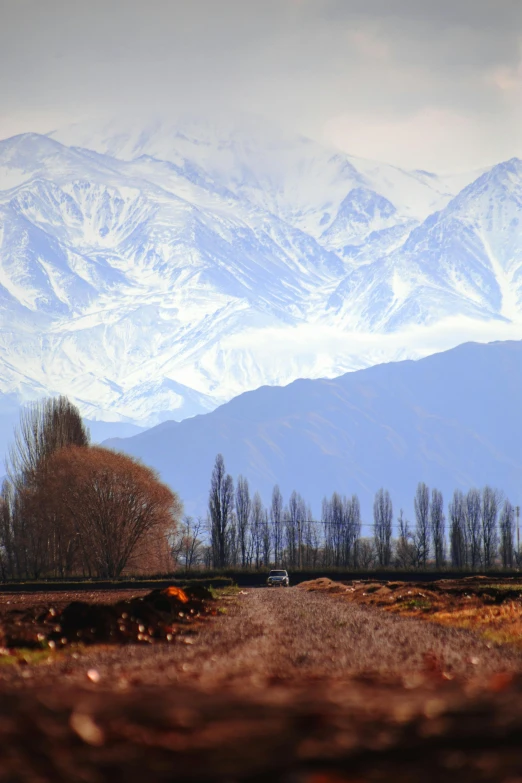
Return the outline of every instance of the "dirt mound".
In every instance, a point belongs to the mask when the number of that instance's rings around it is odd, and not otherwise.
[[[297,588],[308,591],[338,593],[345,593],[348,588],[342,582],[336,582],[328,578],[323,577],[317,579],[304,582],[297,585]]]
[[[494,642],[509,642],[522,643],[522,578],[496,578],[480,575],[474,575],[460,579],[444,579],[431,582],[414,582],[355,580],[351,582],[336,583],[324,578],[301,584],[302,589],[342,594],[348,601],[377,607],[404,617],[415,617],[445,625],[472,629]]]
[[[85,644],[102,643],[124,644],[132,642],[149,643],[156,641],[169,641],[182,629],[214,611],[212,607],[212,594],[206,587],[197,586],[183,590],[175,585],[162,590],[154,590],[146,595],[119,601],[113,604],[105,604],[73,601],[60,610],[50,607],[42,611],[41,607],[21,611],[16,609],[3,614],[0,625],[0,645],[6,648],[26,647],[31,648],[64,646],[73,642]]]

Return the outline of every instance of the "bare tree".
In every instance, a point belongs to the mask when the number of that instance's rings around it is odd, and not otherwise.
[[[344,550],[344,565],[357,568],[358,564],[358,543],[360,538],[361,526],[361,520],[360,503],[357,495],[355,493],[351,498],[345,502],[346,516],[346,532]]]
[[[402,568],[411,568],[417,565],[416,558],[416,549],[413,541],[413,537],[408,520],[404,519],[404,514],[401,508],[397,519],[399,530],[399,534],[396,549],[396,557],[397,565]]]
[[[466,504],[463,492],[455,489],[452,500],[449,505],[450,531],[450,537],[451,559],[452,565],[458,568],[464,568],[467,564],[467,547],[466,524]]]
[[[514,509],[509,500],[506,499],[502,508],[500,515],[499,525],[500,529],[500,551],[503,568],[512,568],[514,564],[514,524],[515,514]]]
[[[285,516],[286,550],[288,564],[293,567],[297,567],[301,566],[303,533],[304,523],[306,516],[306,505],[301,495],[294,491],[291,494],[287,512]]]
[[[16,490],[29,487],[36,477],[46,459],[59,449],[69,445],[85,446],[89,445],[89,435],[83,424],[79,410],[65,397],[48,398],[32,404],[22,410],[19,424],[14,433],[14,443],[10,446],[7,467],[7,474]]]
[[[270,517],[272,528],[273,543],[274,563],[277,567],[282,561],[283,539],[284,541],[283,530],[283,499],[278,484],[273,489],[271,502]]]
[[[295,489],[291,494],[285,516],[286,559],[288,563],[291,567],[295,567],[298,563],[298,535],[299,513],[299,498]]]
[[[376,555],[374,541],[368,538],[362,538],[359,542],[358,550],[359,566],[363,570],[374,568],[376,561]]]
[[[265,516],[262,500],[258,492],[256,492],[253,499],[251,511],[251,517],[250,526],[252,542],[253,556],[256,568],[260,567],[263,549],[263,531]]]
[[[227,565],[237,565],[240,561],[240,545],[237,521],[236,513],[233,510],[230,519],[230,523],[228,528],[226,549],[227,555]]]
[[[225,567],[228,563],[228,535],[233,511],[234,499],[234,490],[232,477],[226,471],[223,456],[219,453],[216,458],[214,468],[212,473],[209,497],[209,513],[211,528],[211,539],[214,565],[219,568]]]
[[[195,520],[190,516],[185,516],[182,523],[177,531],[172,544],[172,553],[174,561],[189,570],[198,565],[201,561],[203,554],[203,544],[201,537],[204,527],[202,519],[199,517]]]
[[[441,492],[433,488],[430,507],[430,525],[433,541],[433,545],[435,556],[435,562],[436,568],[441,568],[445,562],[445,516],[443,510],[443,497]]]
[[[341,566],[343,555],[343,545],[345,537],[345,503],[343,498],[336,492],[334,492],[330,501],[331,507],[330,519],[331,529],[331,539],[333,547],[334,565]]]
[[[44,477],[50,457],[59,450],[70,445],[88,447],[89,435],[84,426],[78,409],[64,397],[44,399],[22,410],[19,424],[14,433],[14,441],[10,448],[6,466],[8,479],[4,487],[4,499],[8,502],[3,511],[8,510],[1,533],[0,547],[4,548],[4,559],[10,568],[15,568],[18,577],[27,576],[37,578],[44,573],[58,573],[62,575],[70,571],[75,553],[75,539],[56,518],[45,512],[42,503],[35,501],[35,494]]]
[[[244,568],[247,563],[248,545],[247,547],[248,530],[251,508],[251,504],[248,480],[240,475],[237,479],[235,505],[236,509],[237,527],[239,543],[239,548],[241,556],[241,564]]]
[[[322,503],[322,514],[321,521],[323,528],[323,566],[327,567],[334,564],[335,556],[334,532],[332,518],[332,503],[328,498],[324,497]]]
[[[373,507],[375,548],[379,565],[382,566],[389,566],[391,561],[391,543],[392,529],[393,509],[391,499],[388,491],[381,488],[376,494]]]
[[[13,526],[14,504],[14,489],[12,483],[6,478],[3,483],[0,498],[0,562],[2,577],[2,581],[19,574],[19,565],[17,561],[17,551],[13,541],[14,533]]]
[[[487,486],[482,491],[481,513],[482,533],[483,557],[484,567],[489,569],[492,565],[496,556],[498,544],[498,533],[497,529],[498,513],[501,500],[501,493],[497,490]]]
[[[330,499],[324,498],[322,505],[322,523],[324,530],[324,544],[323,555],[324,565],[347,566],[355,566],[357,559],[357,544],[360,534],[361,525],[360,506],[357,494],[350,498],[342,497],[335,491]]]
[[[320,537],[317,523],[313,520],[313,516],[309,507],[307,510],[307,517],[304,530],[303,539],[304,562],[302,563],[308,568],[316,568],[319,562]]]
[[[416,522],[416,527],[414,535],[414,542],[417,552],[417,560],[425,569],[430,551],[430,536],[429,513],[429,490],[427,486],[424,482],[420,482],[417,487],[414,503]]]
[[[466,529],[469,552],[469,561],[472,569],[476,569],[480,566],[481,560],[481,498],[480,491],[476,489],[470,489],[466,496]]]
[[[270,518],[268,510],[264,508],[263,512],[262,529],[262,544],[263,560],[265,567],[268,567],[270,563],[272,548],[272,537],[270,525]]]

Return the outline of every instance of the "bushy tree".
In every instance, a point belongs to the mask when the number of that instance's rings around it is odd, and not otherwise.
[[[170,541],[181,512],[181,504],[176,494],[159,481],[154,471],[128,456],[99,447],[81,448],[74,445],[56,451],[49,460],[48,467],[33,497],[33,501],[41,507],[43,514],[53,518],[67,531],[67,536],[76,542],[78,556],[92,574],[109,578],[118,577],[126,568],[133,567],[141,571],[162,571],[169,562]]]

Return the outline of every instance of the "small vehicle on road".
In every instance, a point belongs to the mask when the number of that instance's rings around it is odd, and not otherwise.
[[[267,582],[268,587],[276,586],[282,586],[289,587],[289,576],[287,570],[271,570],[268,577]]]

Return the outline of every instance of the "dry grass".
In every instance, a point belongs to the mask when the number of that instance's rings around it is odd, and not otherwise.
[[[446,626],[471,630],[490,642],[515,644],[522,649],[522,581],[513,579],[491,580],[485,577],[470,577],[460,580],[442,580],[432,583],[383,582],[355,581],[344,583],[335,583],[328,579],[315,580],[299,585],[300,590],[338,594],[353,603],[378,607],[390,613],[401,617],[421,619]]]
[[[522,649],[522,607],[519,603],[510,602],[497,606],[486,606],[435,612],[430,619],[444,625],[450,625],[461,628],[467,628],[476,632],[486,639],[501,644],[514,644]]]

